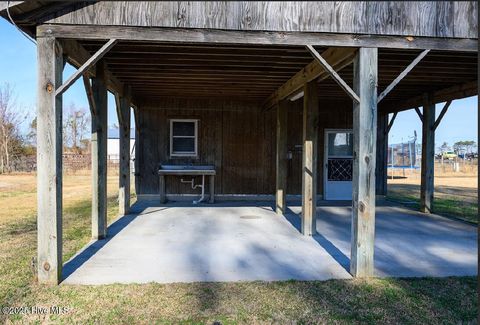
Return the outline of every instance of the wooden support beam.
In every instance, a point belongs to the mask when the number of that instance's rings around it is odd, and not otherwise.
[[[288,169],[287,150],[287,117],[288,101],[282,100],[277,107],[277,123],[276,146],[276,213],[283,216],[286,212],[287,173]]]
[[[387,130],[387,137],[388,135],[388,134],[393,126],[393,125],[398,113],[396,112],[394,113],[393,114],[393,115],[391,119],[388,123]],[[384,114],[386,117],[388,121],[388,114]]]
[[[117,102],[117,111],[119,114],[119,135],[120,145],[119,151],[120,155],[119,170],[119,215],[125,215],[129,213],[130,205],[130,107],[128,99],[121,96]]]
[[[421,169],[421,193],[420,208],[421,212],[428,213],[432,213],[432,207],[434,191],[434,140],[435,132],[434,128],[435,120],[435,104],[433,103],[431,94],[425,94],[424,97],[423,116],[422,125],[422,146]]]
[[[354,63],[354,89],[361,99],[359,103],[354,102],[353,115],[354,149],[353,176],[352,185],[353,189],[352,200],[352,227],[351,250],[350,273],[355,277],[369,277],[374,275],[374,248],[375,226],[375,186],[377,117],[377,82],[378,50],[374,48],[360,48]]]
[[[376,174],[375,178],[376,182],[376,195],[380,195],[385,196],[387,193],[387,182],[388,142],[388,133],[393,123],[394,117],[393,117],[390,125],[388,122],[388,114],[379,114],[377,121],[377,132],[376,165]]]
[[[59,42],[61,42],[64,53],[67,57],[67,61],[75,67],[78,68],[82,66],[91,56],[90,54],[81,44],[74,40],[78,38],[76,36],[72,39],[63,39]],[[108,89],[113,93],[117,93],[124,96],[125,85],[121,82],[107,70],[105,72],[105,77]],[[95,69],[91,68],[86,70],[84,74],[90,77],[95,77]],[[38,29],[36,30],[41,29],[41,25],[36,28]],[[134,105],[134,103],[132,102],[129,104]]]
[[[423,122],[424,117],[422,113],[418,107],[416,107],[414,108],[421,121]]]
[[[478,52],[477,39],[462,39],[427,37],[394,36],[390,35],[352,34],[313,32],[295,32],[253,31],[225,30],[185,28],[120,26],[102,26],[78,25],[44,24],[37,27],[37,36],[51,36],[68,39],[109,39],[114,38],[119,40],[160,42],[167,43],[176,43],[180,41],[187,43],[245,44],[270,45],[303,46],[308,43],[315,46],[336,47],[365,47],[411,49],[423,49]]]
[[[115,100],[117,117],[120,126],[121,125],[123,124],[123,115],[121,110],[122,106],[121,101],[123,97],[119,97],[121,96],[117,93],[115,93],[114,96]]]
[[[62,96],[55,97],[55,88],[62,84],[62,75],[64,64],[61,46],[53,37],[38,37],[37,42],[37,64],[38,68],[37,91],[37,236],[38,240],[37,247],[37,267],[39,283],[58,284],[62,278],[62,154]]]
[[[377,104],[391,92],[394,88],[411,70],[427,55],[430,50],[426,50],[422,51],[403,71],[393,80],[391,84],[389,84],[383,92],[379,95],[377,100]]]
[[[440,103],[452,100],[464,98],[477,95],[478,93],[478,84],[476,80],[471,81],[446,88],[438,90],[433,92],[432,98],[434,103]],[[390,113],[395,112],[406,110],[423,105],[423,95],[421,96],[417,96],[404,101],[389,103],[387,107],[382,107],[382,111]],[[394,110],[390,109],[394,107]]]
[[[57,88],[56,93],[57,96],[64,92],[78,79],[91,67],[99,60],[117,43],[117,39],[111,39],[94,54],[83,63],[61,86]]]
[[[360,99],[356,93],[350,87],[338,74],[332,66],[315,50],[313,46],[309,45],[306,46],[306,47],[312,55],[329,74],[332,78],[347,94],[350,97],[356,102],[360,102]]]
[[[301,228],[302,234],[309,236],[316,234],[316,205],[317,183],[317,166],[318,144],[318,131],[319,107],[317,82],[313,80],[304,85],[303,125],[303,139],[302,162],[302,205]]]
[[[96,63],[96,75],[92,81],[92,86],[97,114],[92,117],[91,153],[92,161],[92,239],[99,239],[105,238],[107,234],[107,190],[107,132],[108,125],[107,114],[108,110],[107,103],[107,92],[105,70],[105,63],[101,60]]]
[[[317,60],[314,60],[296,74],[281,86],[273,93],[269,96],[263,104],[263,109],[266,110],[277,105],[278,102],[302,90],[305,84],[313,80],[321,81],[329,77],[328,73],[320,64]],[[335,69],[339,71],[350,64],[353,61],[357,48],[329,48],[322,53],[322,57]]]
[[[83,75],[83,80],[86,93],[89,105],[89,107],[91,114],[92,118],[95,114],[96,115],[96,111],[95,101],[93,96],[93,92],[91,84],[90,79],[86,74]]]
[[[435,131],[441,122],[449,107],[452,101],[450,100],[451,101],[447,101],[443,108],[440,114],[436,120],[433,127]]]

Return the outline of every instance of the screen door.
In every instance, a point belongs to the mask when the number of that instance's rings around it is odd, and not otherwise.
[[[353,130],[345,129],[343,130],[325,130],[325,151],[324,184],[325,200],[352,200],[352,184],[353,162]]]

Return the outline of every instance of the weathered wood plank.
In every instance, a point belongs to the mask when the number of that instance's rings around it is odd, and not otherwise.
[[[392,117],[390,121],[388,122],[387,129],[386,128],[387,134],[388,134],[393,126],[393,125],[398,113],[396,112],[394,112]],[[385,114],[387,117],[388,120],[388,114]]]
[[[361,99],[359,103],[354,102],[353,113],[354,148],[353,176],[352,185],[353,190],[352,199],[352,227],[350,273],[355,277],[369,277],[374,275],[374,248],[375,226],[375,187],[377,119],[377,74],[378,56],[376,48],[360,48],[354,63],[354,89]]]
[[[441,122],[448,109],[451,104],[452,101],[451,100],[446,102],[434,124],[433,128],[435,131]]]
[[[62,147],[62,96],[55,97],[55,88],[62,84],[62,73],[64,64],[61,46],[56,42],[55,38],[49,37],[45,38],[37,38],[38,68],[37,93],[37,201],[38,208],[37,215],[37,230],[38,242],[37,247],[38,279],[39,283],[58,284],[62,278]]]
[[[434,175],[435,135],[434,125],[435,123],[435,104],[433,103],[431,94],[425,94],[424,97],[423,116],[422,125],[422,147],[421,168],[420,211],[424,213],[432,213],[432,207],[434,191]]]
[[[391,92],[398,83],[416,66],[430,51],[431,50],[424,50],[392,81],[378,97],[378,103]]]
[[[387,193],[387,170],[388,138],[389,125],[388,120],[388,114],[383,113],[378,115],[377,122],[377,131],[376,164],[376,174],[375,178],[376,186],[376,195],[380,195],[385,196]]]
[[[105,63],[101,60],[96,63],[96,75],[92,80],[92,86],[97,114],[92,117],[91,151],[92,163],[92,239],[98,239],[106,238],[107,233],[107,142],[108,120],[107,115],[108,111],[107,102],[107,91],[105,71]]]
[[[470,31],[476,31],[476,13],[472,0],[463,5],[463,1],[454,2],[455,9],[452,13],[452,4],[446,5],[436,1],[321,1],[317,2],[295,1],[223,1],[211,2],[189,1],[138,1],[104,2],[100,1],[95,3],[76,3],[67,8],[61,8],[41,20],[47,23],[125,26],[147,26],[173,28],[178,27],[212,29],[254,30],[288,32],[298,31],[347,33],[356,34],[364,33],[398,35],[455,37],[468,37]],[[451,19],[455,19],[455,32],[451,27]],[[452,18],[454,13],[458,18]]]
[[[129,213],[130,205],[130,114],[130,109],[129,100],[122,96],[117,103],[120,107],[118,108],[119,118],[119,151],[120,155],[119,170],[119,214],[124,215]]]
[[[83,77],[83,81],[85,90],[89,105],[89,109],[92,116],[98,114],[95,112],[97,112],[95,104],[95,101],[93,96],[93,92],[91,84],[90,79],[87,75],[88,74],[84,74]]]
[[[454,31],[454,37],[473,38],[478,38],[478,1],[454,1],[453,27]]]
[[[420,111],[418,107],[415,107],[414,109],[416,112],[420,120],[423,122],[424,118],[423,114]]]
[[[67,56],[67,61],[75,67],[78,68],[82,66],[83,64],[89,60],[91,56],[76,40],[79,37],[72,37],[72,39],[62,39],[60,42],[65,55]],[[123,96],[124,94],[123,92],[125,88],[123,84],[114,76],[107,70],[105,73],[106,77],[107,86],[110,91],[117,93]],[[87,69],[83,72],[91,77],[95,77],[95,69]],[[38,31],[42,29],[41,24],[38,28]],[[133,105],[135,103],[130,103]]]
[[[324,80],[330,75],[320,64],[316,59],[298,72],[291,78],[287,81],[266,99],[263,105],[264,110],[270,108],[280,101],[284,99],[303,88],[304,84],[315,79],[320,80]],[[356,49],[342,48],[329,48],[322,53],[324,59],[333,67],[338,71],[350,64],[355,56]]]
[[[64,92],[78,79],[99,60],[117,43],[117,40],[111,39],[103,46],[83,64],[64,82],[61,86],[56,89],[56,95],[58,96]]]
[[[328,73],[333,79],[347,94],[350,97],[355,101],[359,103],[360,99],[358,96],[350,87],[338,74],[335,70],[311,45],[307,45],[306,47],[312,55]]]
[[[287,152],[287,108],[288,103],[284,100],[279,102],[277,109],[277,123],[276,130],[277,128],[276,139],[276,213],[283,216],[286,212],[287,175],[288,169]]]
[[[370,35],[300,32],[277,32],[253,31],[189,29],[152,27],[112,26],[64,25],[57,25],[45,24],[37,27],[37,36],[50,36],[63,38],[84,39],[97,39],[114,38],[120,40],[129,40],[174,43],[182,42],[194,43],[268,45],[304,46],[307,44],[330,47],[366,47],[412,49],[426,49],[477,52],[477,39],[421,37],[416,38],[412,37],[381,35]]]
[[[442,37],[454,37],[454,17],[455,13],[454,11],[455,1],[438,1],[436,5],[436,11],[437,9],[436,17],[437,21],[436,22],[436,35]]]
[[[309,236],[316,234],[316,205],[317,183],[317,176],[318,136],[318,124],[319,110],[318,89],[316,81],[314,80],[305,84],[304,91],[303,126],[303,140],[302,163],[302,206],[301,229],[302,234]]]
[[[209,195],[210,195],[209,199],[209,203],[213,204],[215,201],[215,175],[210,175],[209,178]]]

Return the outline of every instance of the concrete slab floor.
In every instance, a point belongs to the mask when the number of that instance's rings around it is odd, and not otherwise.
[[[158,208],[146,202],[135,206],[132,214],[121,218],[109,227],[109,238],[93,243],[74,257],[64,268],[64,284],[146,283],[151,282],[168,283],[175,282],[277,280],[324,280],[334,278],[349,278],[350,234],[350,222],[351,208],[344,206],[322,206],[317,209],[317,236],[311,237],[302,236],[298,231],[301,207],[292,205],[286,217],[276,216],[271,203],[234,202],[195,206],[188,203],[170,203]],[[379,206],[377,210],[375,247],[375,262],[376,276],[430,276],[477,275],[477,236],[476,227],[434,215],[429,216],[399,207]]]

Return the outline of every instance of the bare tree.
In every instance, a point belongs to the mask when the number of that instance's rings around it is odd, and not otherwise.
[[[13,87],[9,83],[5,83],[0,86],[0,173],[4,173],[11,170],[11,162],[14,156],[22,152],[23,150],[23,140],[21,136],[20,129],[21,124],[26,120],[27,116],[25,112],[17,103],[14,93]]]
[[[84,139],[87,137],[90,124],[90,119],[85,108],[78,108],[72,103],[67,110],[64,120],[64,143],[66,147],[76,153],[80,153],[82,150],[82,146],[84,143]]]

